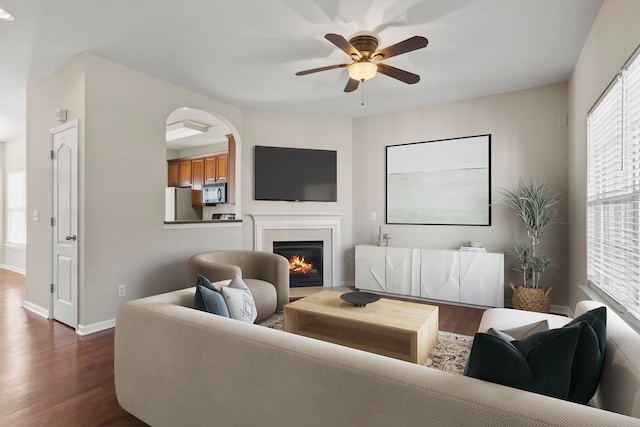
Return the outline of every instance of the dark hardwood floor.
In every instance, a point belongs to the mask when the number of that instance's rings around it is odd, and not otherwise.
[[[74,330],[60,323],[46,319],[23,308],[24,292],[24,276],[0,268],[0,426],[142,426],[147,425],[123,410],[118,404],[116,399],[113,376],[114,329],[82,337],[77,335]]]
[[[430,305],[437,305],[439,308],[439,330],[465,335],[472,336],[478,331],[482,315],[485,310],[481,309],[451,305],[429,302]]]
[[[23,308],[24,292],[24,276],[0,268],[0,426],[144,426],[145,424],[122,409],[116,399],[113,376],[114,329],[108,330],[83,337],[77,335],[74,330],[60,323],[46,319]],[[440,304],[434,304],[439,306],[439,330],[472,336],[477,330],[483,310]]]

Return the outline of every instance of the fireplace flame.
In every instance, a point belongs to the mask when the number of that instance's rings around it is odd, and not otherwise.
[[[306,274],[314,269],[313,264],[305,262],[305,256],[299,257],[298,255],[294,255],[289,262],[289,267],[290,271],[300,274]]]

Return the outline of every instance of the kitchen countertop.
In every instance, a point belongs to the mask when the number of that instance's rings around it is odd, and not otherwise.
[[[164,229],[192,229],[201,228],[199,229],[208,228],[241,228],[244,222],[240,219],[229,220],[217,219],[215,220],[188,220],[166,221],[165,220],[163,225]]]
[[[230,220],[222,219],[217,219],[215,220],[184,220],[168,221],[164,221],[164,224],[170,225],[185,224],[206,224],[211,223],[209,224],[230,223],[242,223],[241,219]]]

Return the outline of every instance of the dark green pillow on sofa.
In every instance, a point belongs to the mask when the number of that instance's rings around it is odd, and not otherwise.
[[[196,290],[194,304],[196,309],[219,315],[229,318],[230,316],[225,300],[221,293],[216,289],[206,277],[198,274],[197,279]]]
[[[471,353],[465,371],[465,375],[476,378],[537,393],[568,400],[570,389],[573,361],[581,331],[585,327],[589,326],[581,322],[574,325],[535,334],[518,341],[506,342],[494,336],[479,332],[475,335]]]
[[[597,389],[602,369],[606,347],[606,307],[600,307],[589,311],[569,322],[565,327],[570,327],[581,322],[585,323],[590,327],[582,329],[578,342],[574,359],[572,377],[568,400],[579,403],[586,404],[593,396]]]
[[[601,373],[606,345],[606,307],[601,307],[592,310],[574,319],[562,328],[534,334],[521,340],[504,340],[492,335],[480,333],[476,334],[470,356],[465,371],[465,375],[505,385],[580,403],[585,404],[592,398],[596,391]]]

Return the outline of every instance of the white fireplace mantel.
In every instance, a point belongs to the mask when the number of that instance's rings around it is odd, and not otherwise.
[[[273,240],[280,230],[283,237],[277,239],[289,240],[290,236],[296,236],[295,240],[308,240],[307,236],[318,232],[327,237],[323,239],[325,249],[330,256],[330,263],[325,262],[324,282],[323,287],[339,286],[340,258],[340,222],[343,214],[251,214],[254,221],[254,250],[273,252]],[[325,256],[325,260],[329,257]]]

